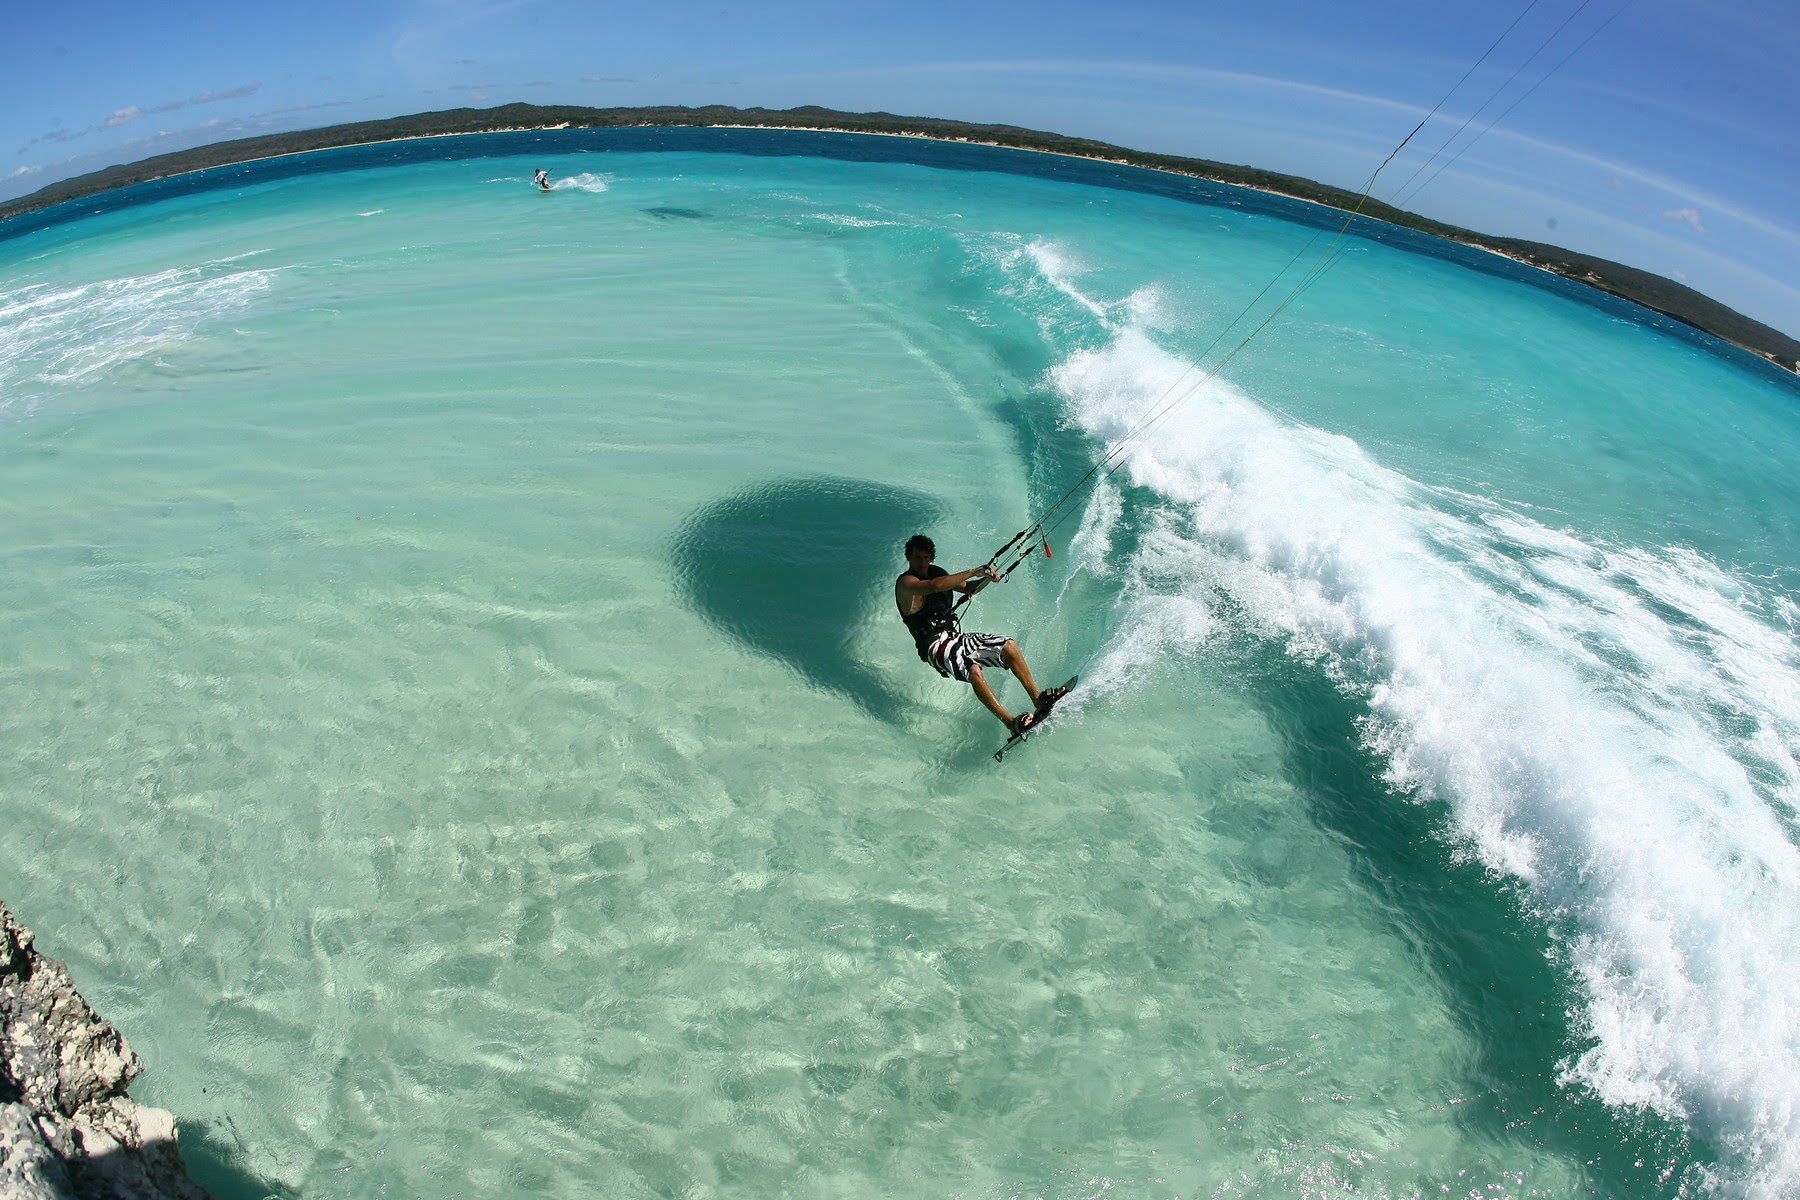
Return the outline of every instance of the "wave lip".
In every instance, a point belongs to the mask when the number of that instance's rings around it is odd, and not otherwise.
[[[1111,444],[1162,398],[1192,387],[1182,406],[1129,453],[1129,480],[1159,496],[1164,511],[1129,566],[1194,604],[1221,590],[1257,632],[1318,663],[1368,705],[1363,738],[1386,762],[1386,782],[1398,792],[1445,801],[1462,848],[1493,871],[1524,882],[1532,903],[1554,923],[1582,998],[1569,1022],[1585,1046],[1563,1065],[1562,1079],[1617,1107],[1644,1109],[1700,1127],[1727,1149],[1733,1189],[1752,1196],[1800,1192],[1800,850],[1795,847],[1800,795],[1800,653],[1792,602],[1767,594],[1689,550],[1597,545],[1485,499],[1424,486],[1375,462],[1352,440],[1278,417],[1226,382],[1192,386],[1199,373],[1155,345],[1135,320],[1114,328],[1104,344],[1066,357],[1049,377],[1077,426]],[[1141,659],[1144,635],[1195,646],[1218,625],[1161,597],[1158,620],[1122,639],[1114,653]]]

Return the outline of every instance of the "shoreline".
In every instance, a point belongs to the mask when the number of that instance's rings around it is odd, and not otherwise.
[[[534,133],[574,129],[707,128],[902,137],[1080,159],[1246,189],[1343,213],[1346,223],[1358,217],[1454,242],[1613,296],[1711,336],[1791,375],[1800,378],[1800,340],[1744,315],[1687,286],[1646,271],[1553,246],[1490,236],[1401,210],[1367,195],[1277,172],[1130,149],[1086,139],[1009,126],[982,125],[939,118],[900,117],[885,113],[851,114],[811,106],[786,110],[740,109],[725,106],[594,109],[513,104],[485,110],[461,109],[231,140],[157,156],[52,183],[28,195],[0,203],[0,239],[11,219],[127,187],[225,167],[278,160],[325,150],[494,133]]]
[[[1244,188],[1338,212],[1347,211],[1314,199],[1262,185],[1220,178],[1198,172],[1144,165],[1123,157],[1113,157],[1018,145],[992,140],[964,137],[947,137],[929,133],[903,130],[883,131],[824,126],[719,124],[708,127],[750,130],[782,130],[880,137],[902,137],[969,145],[1104,163]]]

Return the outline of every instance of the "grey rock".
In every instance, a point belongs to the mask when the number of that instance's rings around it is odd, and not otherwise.
[[[0,1196],[12,1200],[76,1200],[73,1186],[62,1160],[46,1143],[29,1109],[18,1103],[0,1104]]]
[[[174,1117],[169,1112],[136,1104],[125,1091],[143,1066],[120,1033],[94,1012],[80,995],[63,962],[37,954],[30,934],[0,901],[0,1200],[208,1200],[206,1193],[188,1178],[179,1154]]]

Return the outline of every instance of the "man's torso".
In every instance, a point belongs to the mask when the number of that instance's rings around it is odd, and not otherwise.
[[[955,631],[954,603],[949,591],[921,594],[908,593],[904,585],[909,578],[923,582],[944,577],[950,573],[933,563],[922,575],[909,568],[897,578],[895,588],[896,604],[922,655],[933,639],[943,633]]]

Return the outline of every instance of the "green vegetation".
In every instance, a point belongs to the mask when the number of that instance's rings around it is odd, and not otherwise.
[[[1710,333],[1790,370],[1800,370],[1800,342],[1674,281],[1634,268],[1544,244],[1484,235],[1413,214],[1348,190],[1281,173],[1199,159],[1141,152],[1101,142],[1015,127],[881,113],[849,113],[813,106],[781,110],[714,105],[702,107],[593,108],[516,103],[488,109],[457,109],[241,139],[158,156],[54,183],[29,196],[0,204],[0,219],[124,185],[270,156],[412,137],[558,127],[689,126],[739,125],[772,128],[808,128],[920,136],[1058,153],[1137,166],[1277,192],[1497,252],[1627,299]]]

